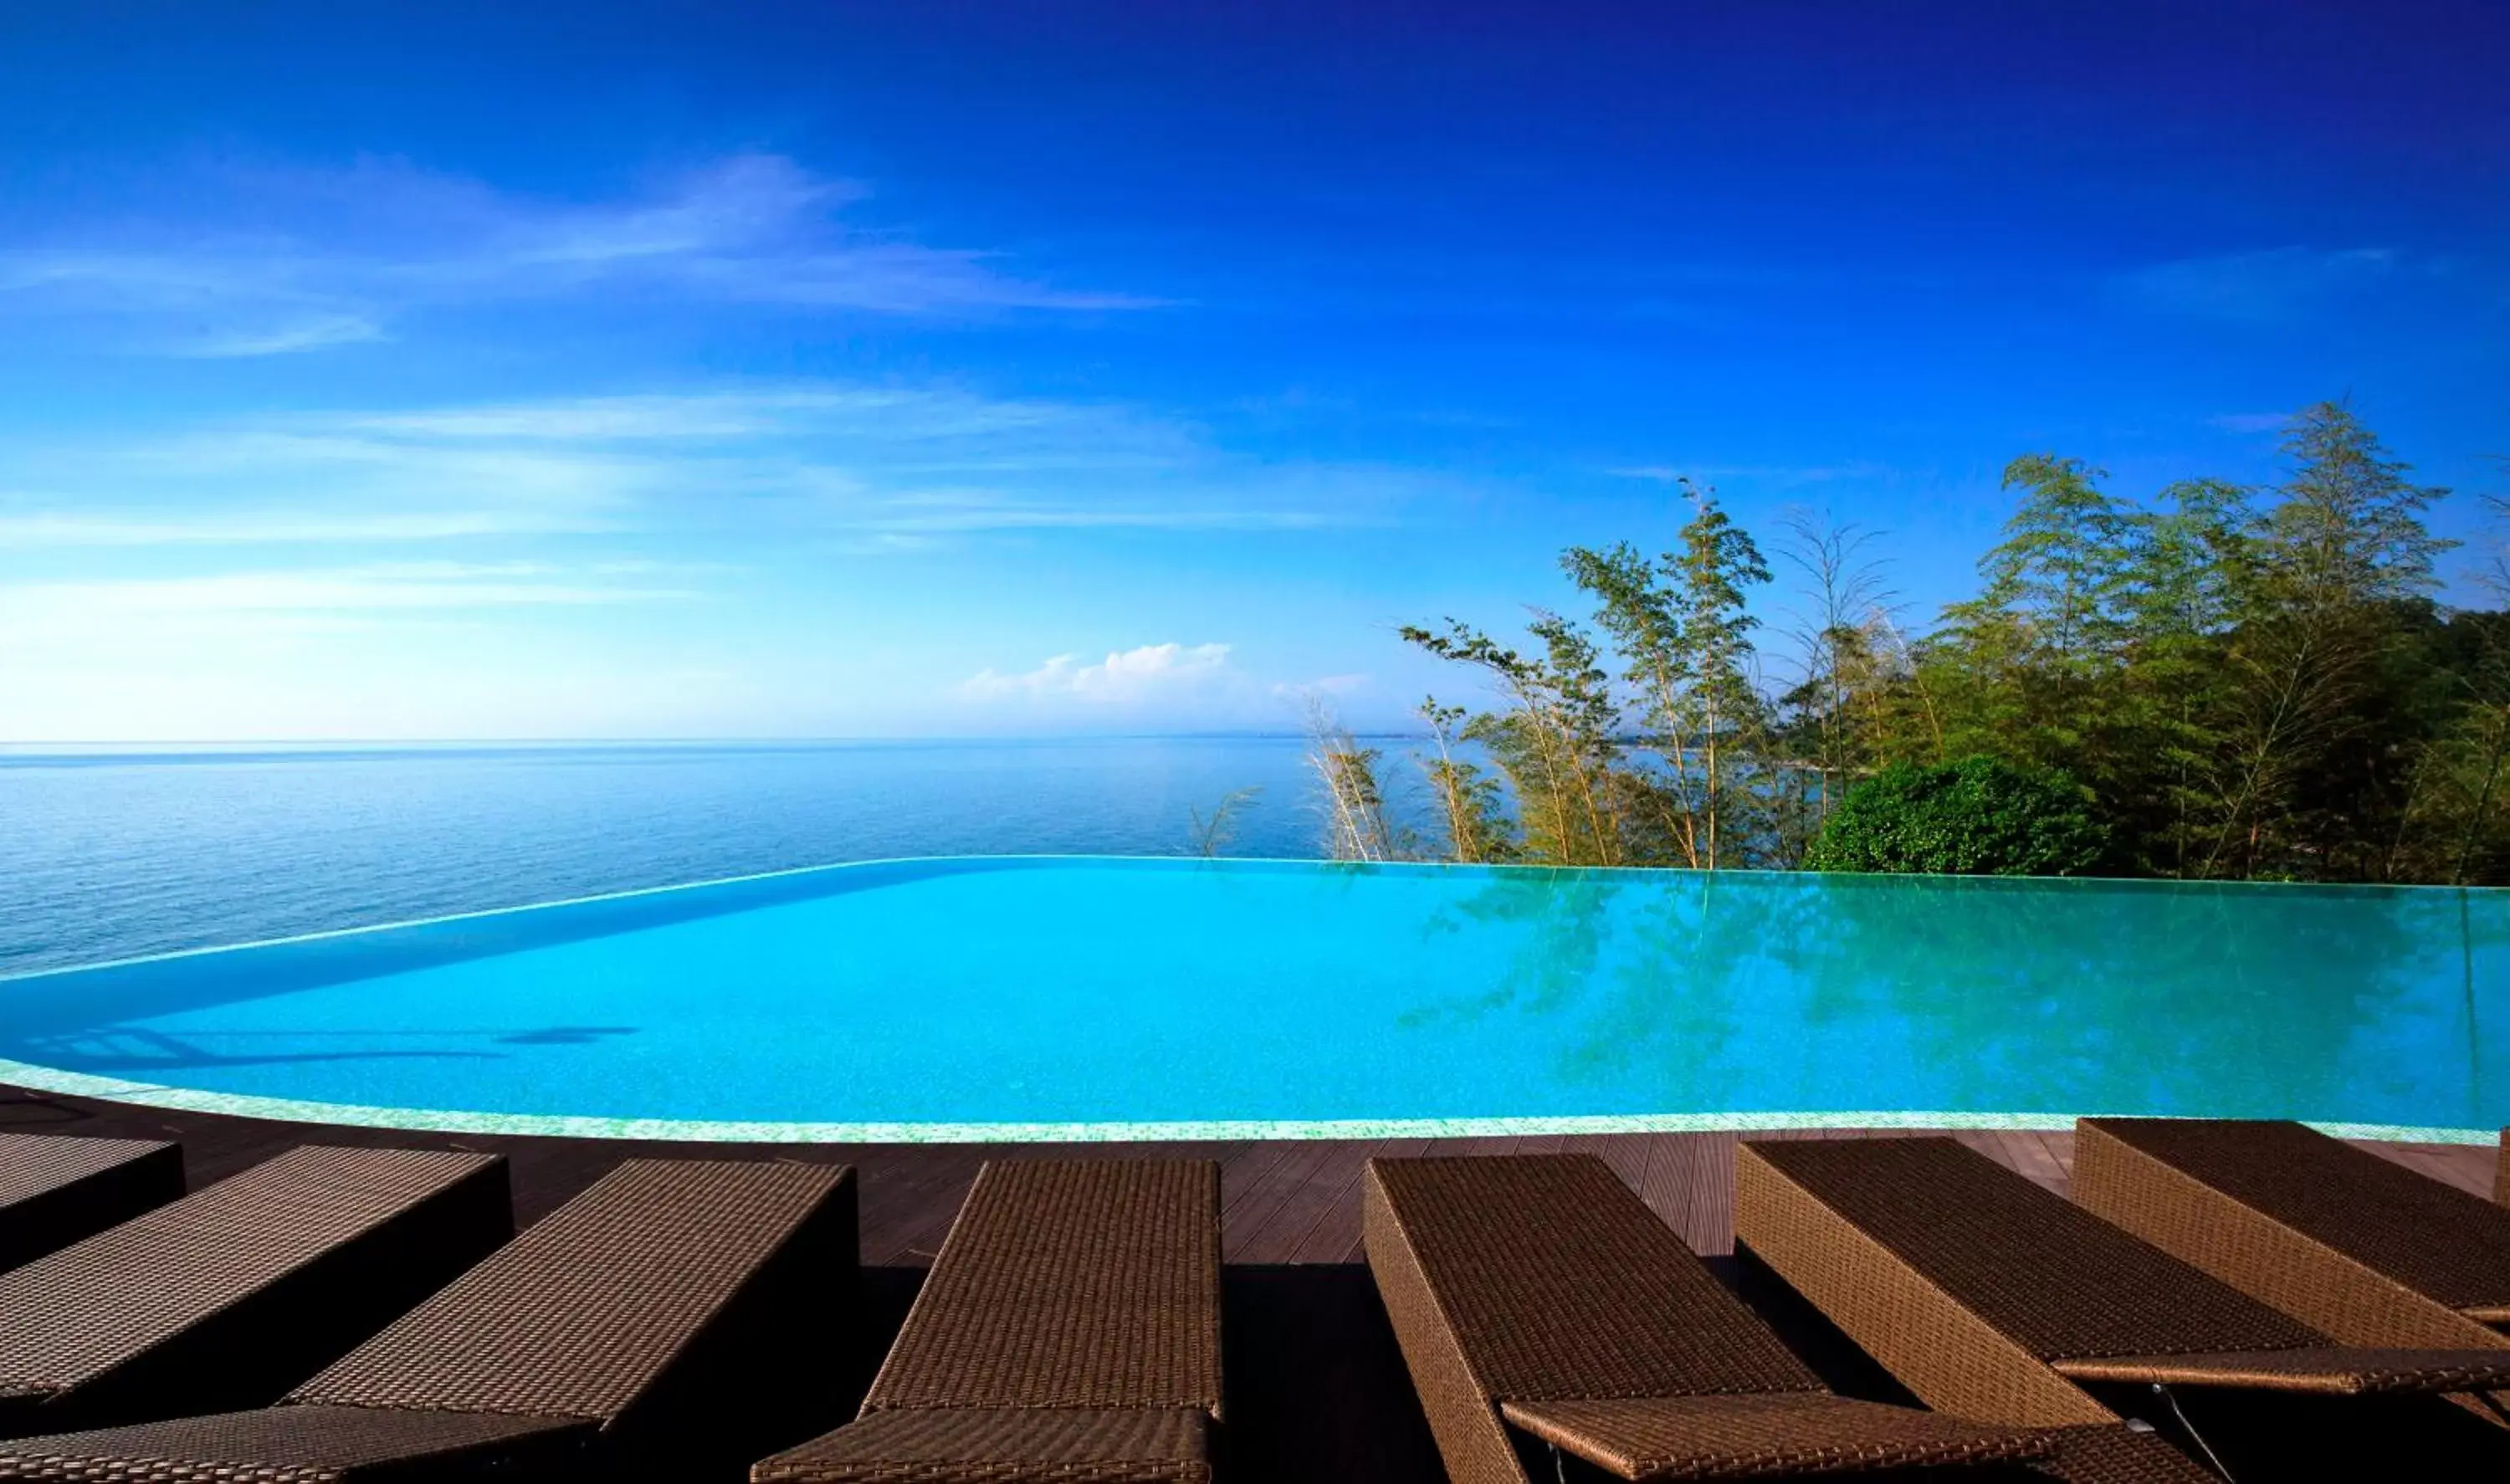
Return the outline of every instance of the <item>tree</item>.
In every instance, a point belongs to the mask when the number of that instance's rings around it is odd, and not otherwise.
[[[2135,515],[2125,572],[2125,651],[2116,682],[2117,728],[2133,765],[2111,770],[2111,815],[2127,838],[2119,842],[2122,857],[2136,868],[2184,877],[2206,848],[2226,740],[2221,728],[2227,696],[2226,640],[2255,578],[2254,529],[2257,519],[2249,490],[2224,481],[2201,479],[2176,482],[2162,490],[2159,507]]]
[[[1322,796],[1327,859],[1382,862],[1394,857],[1396,851],[1385,811],[1383,790],[1378,777],[1379,749],[1360,747],[1322,699],[1311,693],[1307,701],[1310,768],[1316,775]]]
[[[2142,503],[2111,494],[2090,463],[2049,451],[2013,460],[2003,475],[2015,505],[1968,600],[1948,604],[1931,633],[1903,634],[1859,552],[1861,532],[1796,519],[1779,552],[1803,577],[1793,683],[1773,697],[1760,684],[1749,591],[1770,576],[1758,547],[1704,488],[1683,485],[1691,511],[1672,549],[1651,558],[1631,542],[1565,551],[1562,569],[1593,606],[1592,628],[1538,609],[1524,655],[1461,623],[1405,637],[1492,679],[1501,704],[1480,715],[1430,705],[1438,760],[1424,762],[1460,859],[1509,849],[1546,862],[1722,866],[1794,862],[1830,837],[1842,789],[1893,765],[2008,766],[2029,779],[2063,776],[2108,846],[2103,870],[2188,877],[2489,881],[2510,877],[2510,613],[2446,612],[2435,600],[2434,562],[2452,544],[2431,535],[2423,514],[2446,491],[2420,485],[2342,402],[2295,413],[2283,443],[2288,474],[2271,488],[2182,479]],[[1497,780],[1462,763],[1455,742],[1485,745]],[[2504,549],[2496,599],[2510,605],[2510,549]],[[1516,808],[1515,841],[1496,786],[1502,779]]]
[[[1615,781],[1634,822],[1654,827],[1683,865],[1712,869],[1742,860],[1752,837],[1750,818],[1761,803],[1741,780],[1766,731],[1766,707],[1753,677],[1751,632],[1759,624],[1745,609],[1744,588],[1768,581],[1767,565],[1752,539],[1718,507],[1713,491],[1682,480],[1692,514],[1678,535],[1678,548],[1650,562],[1626,542],[1603,552],[1572,547],[1562,557],[1563,570],[1597,603],[1596,624],[1615,640],[1638,703],[1641,742],[1661,761],[1649,775],[1623,773]],[[1642,857],[1660,858],[1663,851],[1642,849]]]
[[[1581,627],[1539,608],[1527,628],[1544,647],[1538,658],[1524,655],[1451,618],[1443,633],[1408,626],[1398,630],[1403,638],[1429,653],[1481,670],[1501,694],[1504,708],[1471,716],[1460,736],[1486,746],[1515,795],[1525,856],[1549,864],[1624,864],[1623,828],[1614,778],[1619,748],[1614,735],[1616,711],[1598,649]]]
[[[1867,767],[1884,742],[1892,711],[1886,699],[1898,678],[1896,633],[1888,624],[1892,596],[1883,584],[1880,564],[1862,554],[1876,534],[1853,524],[1835,524],[1800,511],[1785,515],[1778,555],[1798,573],[1798,604],[1789,629],[1800,678],[1778,698],[1782,743],[1795,763],[1784,780],[1772,777],[1772,798],[1784,811],[1776,851],[1781,859],[1798,858],[1830,811],[1836,792]]]
[[[1895,764],[1849,789],[1803,862],[1807,869],[1823,871],[2012,875],[2073,875],[2089,870],[2101,857],[2107,843],[2105,827],[2093,818],[2087,794],[2063,772],[2021,768],[1983,756],[1942,766]]]
[[[1418,709],[1430,728],[1437,754],[1421,762],[1438,809],[1439,820],[1447,841],[1449,858],[1462,863],[1499,862],[1511,858],[1516,852],[1502,805],[1499,780],[1484,774],[1480,767],[1457,755],[1467,714],[1463,707],[1443,705],[1430,697]]]
[[[2022,494],[2000,541],[1977,564],[1985,586],[1978,598],[1947,607],[1943,628],[1926,647],[1924,666],[1940,691],[1952,699],[1954,749],[2012,757],[2042,766],[2068,766],[2102,773],[2111,721],[2101,681],[2114,666],[2122,640],[2132,514],[2099,487],[2106,475],[2078,460],[2041,453],[2014,460],[2004,472],[2003,488]]]
[[[2341,403],[2322,402],[2296,414],[2283,443],[2294,469],[2275,505],[2258,521],[2237,578],[2238,615],[2225,655],[2231,676],[2221,728],[2225,741],[2211,811],[2216,818],[2198,874],[2340,876],[2345,866],[2329,854],[2366,833],[2365,810],[2386,759],[2380,749],[2346,749],[2377,730],[2373,693],[2412,613],[2428,614],[2434,558],[2453,544],[2431,537],[2420,514],[2447,491],[2409,483],[2408,472]]]

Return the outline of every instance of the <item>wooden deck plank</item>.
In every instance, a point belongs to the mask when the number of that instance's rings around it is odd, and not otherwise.
[[[1296,1239],[1283,1240],[1282,1231],[1289,1222],[1298,1220],[1297,1235],[1302,1236],[1316,1214],[1312,1207],[1308,1208],[1304,1221],[1286,1213],[1293,1200],[1299,1200],[1336,1154],[1336,1141],[1303,1141],[1267,1174],[1265,1180],[1249,1189],[1243,1205],[1223,1217],[1223,1260],[1236,1263],[1284,1263]]]
[[[1645,1140],[1645,1154],[1637,1189],[1644,1202],[1688,1240],[1687,1194],[1681,1186],[1685,1135],[1662,1133],[1639,1136]]]
[[[1702,1133],[1672,1136],[1682,1141],[1677,1165],[1679,1220],[1672,1223],[1693,1250],[1704,1256],[1724,1256],[1733,1252],[1732,1197],[1734,1159],[1739,1139],[1732,1134]]]
[[[1297,1263],[1350,1263],[1361,1259],[1360,1181],[1368,1159],[1406,1159],[1425,1153],[1429,1141],[1422,1139],[1388,1139],[1366,1148],[1360,1161],[1354,1162],[1350,1183],[1330,1201],[1288,1260]]]
[[[1357,1233],[1358,1183],[1368,1158],[1379,1148],[1377,1141],[1333,1142],[1308,1180],[1281,1204],[1265,1237],[1254,1239],[1248,1250],[1266,1254],[1240,1260],[1296,1263],[1317,1260],[1302,1254],[1318,1227],[1331,1222],[1346,1203],[1351,1208],[1350,1232],[1354,1238]]]
[[[2043,1186],[2063,1193],[2071,1182],[2070,1170],[2060,1163],[2037,1132],[2026,1130],[1990,1130],[1990,1140],[2009,1166]]]

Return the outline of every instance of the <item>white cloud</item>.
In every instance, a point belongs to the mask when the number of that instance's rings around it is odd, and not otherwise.
[[[212,173],[210,200],[180,218],[93,227],[44,243],[0,244],[0,312],[37,313],[97,326],[117,348],[186,357],[257,357],[304,352],[386,338],[394,322],[429,307],[609,293],[612,305],[640,298],[930,317],[1027,310],[1116,311],[1156,305],[1142,296],[1055,287],[998,268],[993,253],[925,246],[846,220],[840,213],[866,198],[859,185],[816,176],[784,157],[753,153],[720,160],[626,200],[571,204],[500,193],[482,184],[377,161],[336,171],[226,169]],[[167,189],[163,199],[200,201],[204,193]]]
[[[1236,678],[1230,665],[1231,646],[1222,642],[1190,646],[1169,642],[1110,653],[1100,662],[1084,665],[1078,655],[1058,655],[1026,673],[1003,674],[989,667],[960,684],[959,695],[972,701],[989,702],[1020,698],[1075,701],[1088,705],[1130,706],[1154,700],[1173,700],[1181,693],[1206,691],[1217,683]]]

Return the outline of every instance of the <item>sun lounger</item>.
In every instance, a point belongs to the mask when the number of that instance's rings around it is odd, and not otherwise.
[[[1202,1161],[991,1161],[984,1165],[855,1423],[754,1465],[758,1484],[853,1484],[1007,1480],[1202,1481],[1211,1477],[1212,1431],[1221,1415],[1218,1168]]]
[[[1746,1142],[1737,1154],[1736,1237],[1929,1405],[1955,1415],[2016,1424],[2098,1421],[2113,1414],[2080,1388],[2105,1383],[2336,1394],[2489,1391],[2510,1384],[2510,1351],[2345,1347],[1949,1139]]]
[[[2497,1148],[2493,1197],[2496,1205],[2510,1206],[2510,1128],[2505,1128],[2501,1131]]]
[[[1556,1467],[1539,1457],[1544,1444],[1624,1479],[1751,1478],[2046,1458],[2073,1438],[2034,1427],[1982,1426],[1918,1410],[1836,1396],[1600,1161],[1585,1155],[1370,1161],[1362,1189],[1365,1253],[1450,1475],[1461,1484],[1527,1484],[1530,1460],[1547,1481]],[[2129,1449],[2140,1440],[2111,1420],[2090,1418]]]
[[[2392,1348],[2510,1349],[2510,1342],[2488,1324],[2510,1319],[2510,1210],[2297,1123],[2099,1118],[2078,1123],[2072,1189],[2077,1204],[2344,1345]]]
[[[0,1134],[0,1270],[14,1269],[183,1196],[184,1176],[180,1148],[173,1143],[133,1139]]]
[[[825,1388],[825,1369],[807,1362],[849,1337],[856,1275],[855,1177],[845,1166],[779,1162],[630,1161],[271,1408],[0,1442],[0,1478],[80,1481],[190,1481],[194,1484],[330,1484],[362,1478],[438,1478],[491,1468],[540,1470],[585,1464],[592,1451],[641,1476],[702,1477],[730,1470],[792,1436],[805,1387]]]
[[[498,1157],[461,1153],[308,1147],[293,1151],[0,1276],[0,1434],[19,1434],[266,1403],[382,1326],[504,1240],[513,1231],[505,1163]]]

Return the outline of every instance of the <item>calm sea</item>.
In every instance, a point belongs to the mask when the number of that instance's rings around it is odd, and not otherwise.
[[[0,748],[0,973],[854,859],[962,854],[1195,854],[1195,819],[1236,789],[1256,788],[1223,853],[1255,856],[1314,856],[1320,827],[1299,740],[1232,738],[992,742],[860,742],[797,745],[464,746],[129,751]]]

